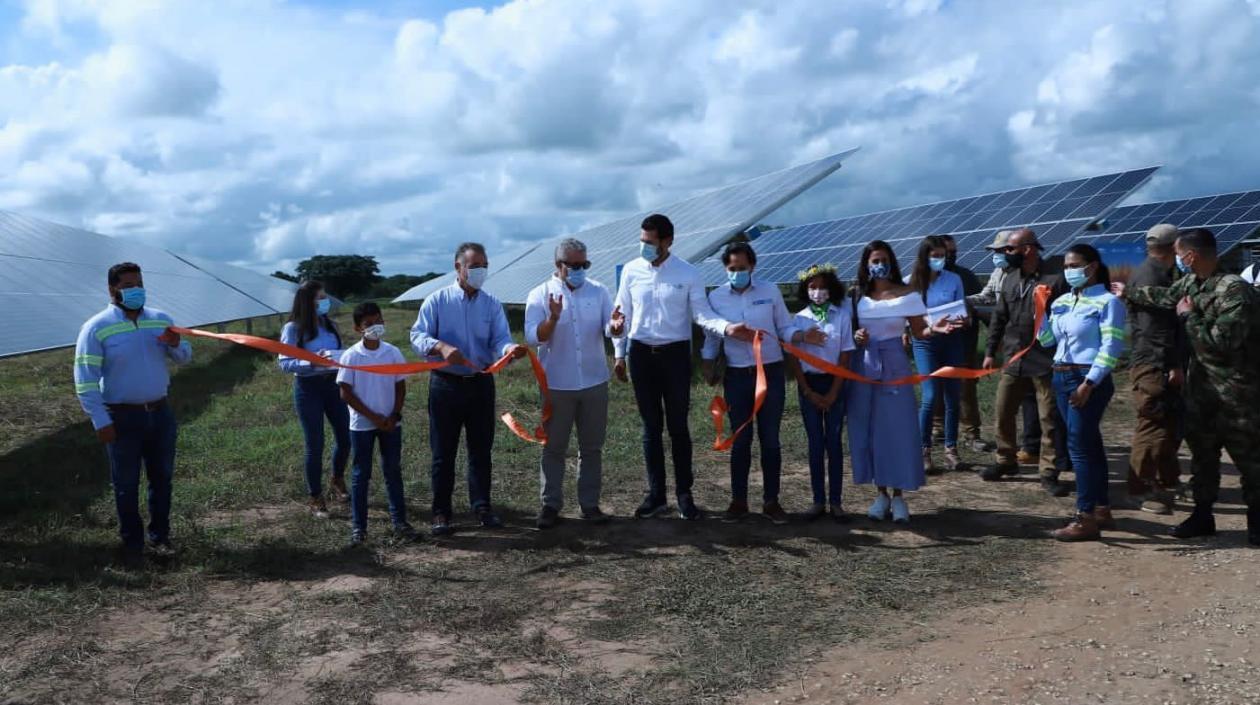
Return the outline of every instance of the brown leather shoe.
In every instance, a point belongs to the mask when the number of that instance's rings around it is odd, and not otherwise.
[[[1073,542],[1098,540],[1100,536],[1100,531],[1098,523],[1093,514],[1077,514],[1073,522],[1061,529],[1056,530],[1051,533],[1052,537],[1060,541]]]
[[[778,502],[771,502],[763,505],[763,515],[767,517],[774,525],[785,525],[790,522],[787,514],[783,509]]]
[[[343,477],[339,476],[333,476],[330,483],[333,497],[340,501],[348,501],[350,497],[348,490]]]
[[[1098,525],[1099,529],[1108,530],[1112,530],[1116,529],[1116,521],[1112,514],[1110,507],[1101,506],[1097,506],[1094,511],[1093,515]]]
[[[327,505],[322,497],[310,497],[308,504],[308,510],[314,517],[322,519],[329,517]]]
[[[723,521],[732,522],[742,520],[749,512],[747,501],[733,500],[721,517]]]
[[[1039,455],[1031,453],[1021,449],[1016,453],[1016,462],[1023,465],[1035,465],[1039,463]]]

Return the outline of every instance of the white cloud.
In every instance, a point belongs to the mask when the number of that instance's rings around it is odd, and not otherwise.
[[[277,1],[29,0],[24,22],[0,29],[1,45],[35,61],[0,60],[0,206],[270,270],[316,253],[355,252],[378,255],[387,272],[443,268],[455,241],[483,239],[496,254],[535,238],[597,224],[619,215],[859,144],[865,148],[843,171],[771,219],[778,223],[824,218],[1115,168],[1165,162],[1169,175],[1153,187],[1157,195],[1260,186],[1260,142],[1252,133],[1260,95],[1252,75],[1260,60],[1254,0],[1028,3],[865,0],[838,4],[803,0],[724,2],[520,0],[492,9],[469,8],[440,18],[396,16],[368,9],[349,13]]]

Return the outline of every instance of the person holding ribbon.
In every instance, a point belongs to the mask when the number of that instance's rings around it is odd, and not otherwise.
[[[293,398],[304,439],[304,476],[309,496],[308,511],[317,518],[328,518],[328,510],[322,486],[323,458],[325,439],[324,421],[327,420],[333,431],[332,468],[331,487],[338,501],[348,501],[349,495],[344,478],[351,450],[349,409],[341,396],[336,380],[336,367],[315,365],[308,361],[280,354],[278,358],[279,369],[294,376]],[[289,321],[282,328],[280,339],[282,343],[307,350],[334,361],[340,358],[342,351],[342,339],[337,327],[329,316],[332,302],[320,281],[310,280],[301,284],[295,293]]]
[[[614,312],[611,295],[601,283],[586,276],[591,265],[584,242],[570,238],[562,240],[555,248],[555,274],[528,294],[525,312],[525,337],[528,344],[537,346],[551,391],[552,414],[545,427],[547,437],[542,454],[540,470],[540,496],[542,505],[535,526],[546,530],[557,525],[562,507],[566,456],[572,430],[576,424],[579,451],[577,483],[580,517],[594,523],[606,523],[609,517],[599,508],[602,472],[602,451],[606,437],[609,400],[609,374],[604,337],[622,334],[622,324],[610,323]]]
[[[494,438],[496,390],[494,376],[484,371],[501,356],[526,357],[528,349],[513,342],[502,303],[482,288],[488,275],[488,259],[483,245],[467,241],[456,248],[454,263],[457,281],[424,299],[409,337],[418,355],[447,362],[448,366],[434,372],[430,380],[428,406],[432,458],[431,475],[433,497],[431,531],[436,537],[452,533],[452,500],[455,465],[461,431],[466,435],[468,493],[471,507],[481,527],[500,528],[503,522],[491,507],[492,450]]]
[[[1066,253],[1063,274],[1070,291],[1053,300],[1037,338],[1041,345],[1055,348],[1053,360],[1053,386],[1061,417],[1066,421],[1067,443],[1076,479],[1077,495],[1077,516],[1068,526],[1051,533],[1060,541],[1097,540],[1101,529],[1114,527],[1108,493],[1109,473],[1106,449],[1100,426],[1102,418],[1114,393],[1112,372],[1124,351],[1125,343],[1126,310],[1123,302],[1109,291],[1110,274],[1097,249],[1087,244],[1074,244]]]
[[[868,510],[868,517],[877,522],[890,517],[897,523],[909,523],[910,513],[903,492],[916,490],[925,483],[925,473],[920,453],[921,437],[914,391],[905,385],[858,383],[850,386],[848,397],[849,432],[854,481],[859,484],[876,484],[878,495]],[[909,361],[902,343],[902,335],[908,325],[912,336],[919,339],[952,334],[963,325],[955,318],[943,316],[928,324],[928,311],[920,292],[902,284],[903,278],[891,245],[876,239],[864,248],[858,266],[856,342],[861,352],[854,361],[852,370],[872,380],[887,381],[911,376]]]
[[[797,383],[799,405],[807,438],[813,503],[805,518],[812,521],[829,513],[836,523],[847,523],[848,517],[842,508],[843,466],[844,378],[827,372],[805,361],[789,357],[788,362]],[[797,298],[808,303],[796,316],[796,325],[800,330],[819,329],[826,335],[824,342],[816,345],[804,342],[799,346],[804,352],[843,368],[849,368],[850,353],[856,348],[853,338],[851,307],[846,305],[845,289],[837,277],[835,265],[819,264],[799,273]]]
[[[748,242],[736,242],[727,246],[721,257],[729,281],[708,294],[708,300],[716,314],[728,320],[739,321],[762,334],[758,358],[752,343],[707,332],[702,351],[702,372],[710,386],[718,383],[715,361],[724,349],[727,362],[723,376],[724,396],[735,435],[731,446],[730,469],[732,500],[723,518],[728,521],[740,521],[750,512],[747,503],[754,415],[763,478],[763,515],[778,525],[787,524],[788,518],[779,501],[781,465],[780,427],[785,405],[785,378],[781,340],[819,345],[826,341],[826,334],[815,326],[806,333],[797,328],[776,284],[757,281],[754,277],[756,253]],[[758,390],[758,374],[764,374],[765,390]],[[764,395],[758,410],[758,393]]]
[[[148,478],[148,543],[156,555],[169,558],[175,552],[170,540],[170,514],[177,432],[175,420],[167,400],[168,379],[167,360],[186,365],[192,356],[190,344],[169,328],[174,324],[167,313],[147,306],[141,267],[129,261],[111,266],[106,277],[111,304],[82,325],[75,348],[74,377],[77,396],[107,453],[122,544],[121,559],[126,568],[139,568],[143,562],[146,533],[138,509],[141,463]]]
[[[642,221],[639,242],[640,256],[624,266],[611,323],[625,325],[625,336],[614,339],[616,357],[614,371],[622,383],[632,376],[636,403],[643,422],[643,443],[648,488],[643,501],[635,512],[636,519],[660,516],[668,512],[663,432],[669,430],[674,465],[679,517],[691,521],[703,517],[693,498],[692,444],[688,422],[692,373],[691,348],[693,321],[706,331],[751,343],[755,333],[743,323],[732,323],[717,316],[711,308],[699,270],[687,260],[671,255],[675,228],[667,216],[653,213]]]
[[[947,269],[948,244],[942,237],[933,235],[925,238],[920,245],[908,285],[918,292],[927,309],[927,317],[930,322],[948,318],[958,324],[960,330],[946,335],[931,335],[922,339],[915,339],[912,344],[915,364],[920,374],[928,374],[943,367],[962,367],[964,362],[964,334],[961,329],[970,325],[961,276]],[[960,380],[954,378],[931,378],[923,381],[919,412],[923,468],[928,475],[938,472],[932,457],[933,410],[938,401],[944,402],[944,449],[945,469],[955,471],[961,462],[957,451],[961,392]]]

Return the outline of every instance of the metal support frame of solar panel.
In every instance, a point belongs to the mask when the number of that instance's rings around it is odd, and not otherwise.
[[[1182,229],[1200,227],[1211,229],[1216,237],[1219,253],[1223,255],[1232,248],[1252,236],[1260,227],[1260,190],[1141,204],[1116,208],[1107,216],[1104,229],[1100,233],[1086,235],[1086,239],[1097,244],[1144,242],[1145,232],[1158,223],[1170,223]]]
[[[180,325],[203,325],[273,315],[278,311],[224,284],[221,280],[162,249],[7,212],[0,212],[0,293],[11,303],[6,332],[0,336],[0,358],[73,345],[82,322],[104,308],[108,302],[106,269],[115,262],[132,261],[141,265],[152,305],[169,313]]]
[[[783,169],[655,209],[643,211],[572,235],[549,238],[533,246],[524,255],[517,255],[511,263],[500,268],[494,268],[495,253],[490,253],[491,267],[484,289],[507,303],[524,303],[528,293],[554,272],[554,247],[565,237],[574,237],[584,242],[592,264],[591,277],[613,287],[617,266],[633,259],[638,252],[638,235],[643,218],[654,211],[667,214],[675,226],[674,254],[691,261],[699,261],[738,233],[751,227],[767,215],[835,171],[857,149],[851,149],[809,163]],[[409,290],[394,301],[420,300],[452,282],[453,276],[449,275]]]
[[[836,265],[843,277],[852,277],[863,246],[875,238],[889,242],[901,263],[910,261],[923,237],[932,234],[952,234],[957,241],[959,264],[982,274],[992,269],[987,247],[998,230],[1032,226],[1049,252],[1064,249],[1082,230],[1147,181],[1158,166],[951,200],[768,231],[753,243],[758,255],[758,275],[765,281],[792,283],[798,272],[816,263],[828,262]],[[716,285],[726,281],[719,261],[715,258],[701,265],[707,284]]]

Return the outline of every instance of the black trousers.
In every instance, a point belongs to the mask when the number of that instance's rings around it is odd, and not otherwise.
[[[456,460],[461,433],[464,433],[468,460],[467,477],[469,501],[474,511],[491,506],[491,458],[495,429],[495,382],[493,376],[482,374],[464,378],[438,373],[431,376],[428,403],[430,427],[432,502],[432,512],[451,515]]]
[[[643,423],[643,445],[649,496],[658,501],[664,501],[666,496],[666,473],[664,453],[663,431],[669,429],[676,482],[676,495],[681,496],[690,494],[693,482],[692,457],[692,443],[688,424],[691,384],[691,350],[689,340],[662,346],[649,346],[632,340],[630,347],[628,361],[636,403]]]

